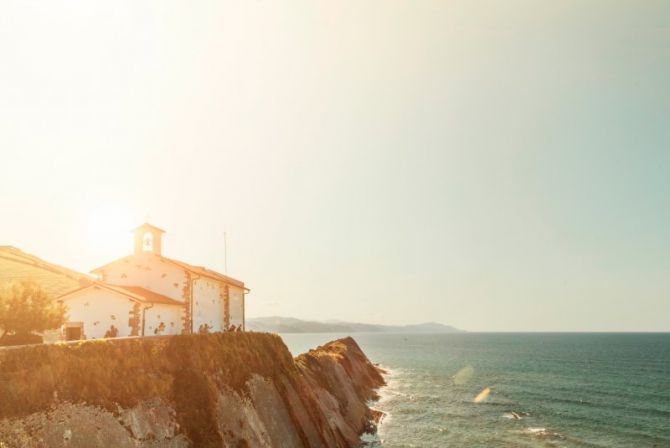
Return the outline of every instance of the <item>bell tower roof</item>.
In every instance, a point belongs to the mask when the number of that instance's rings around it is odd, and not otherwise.
[[[161,255],[161,239],[162,235],[165,231],[157,227],[145,222],[145,223],[141,225],[133,230],[134,236],[134,253],[138,255],[144,252],[151,252],[158,255]]]
[[[147,231],[154,231],[162,233],[166,233],[166,231],[155,226],[147,222],[146,222],[132,230],[133,232],[137,232],[142,230]]]

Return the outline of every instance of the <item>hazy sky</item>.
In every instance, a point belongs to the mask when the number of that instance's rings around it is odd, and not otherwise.
[[[247,316],[274,315],[387,323],[438,321],[471,330],[670,330],[670,3],[666,1],[470,1],[238,1],[1,1],[0,6],[0,242],[85,272],[133,250],[129,229],[148,219],[168,231],[163,242],[164,255],[224,271],[224,229],[228,236],[228,273],[245,281],[252,291],[247,300]]]

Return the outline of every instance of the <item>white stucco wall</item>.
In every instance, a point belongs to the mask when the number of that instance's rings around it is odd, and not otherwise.
[[[119,337],[131,335],[132,329],[129,325],[129,321],[133,308],[134,302],[127,298],[111,291],[96,287],[91,287],[72,294],[64,299],[63,303],[67,308],[67,322],[84,322],[83,331],[85,339],[103,338],[105,334],[112,324],[117,328]]]
[[[146,336],[152,336],[157,334],[164,335],[172,335],[181,334],[183,327],[183,306],[159,304],[153,304],[153,306],[145,311],[145,325],[144,330]],[[166,328],[160,333],[155,332],[159,328],[162,321]]]
[[[201,325],[205,324],[209,325],[211,332],[222,331],[224,324],[224,307],[221,298],[220,283],[209,279],[201,278],[193,281],[193,331],[197,333]]]
[[[179,301],[184,301],[183,294],[187,279],[187,275],[185,270],[151,253],[144,253],[137,255],[133,255],[117,262],[104,269],[104,281],[114,285],[139,286]]]
[[[244,314],[244,293],[242,288],[231,286],[229,288],[229,303],[230,321],[230,325],[234,325],[237,327],[243,324]]]

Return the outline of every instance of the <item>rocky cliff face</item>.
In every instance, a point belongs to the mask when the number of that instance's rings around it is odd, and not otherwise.
[[[42,346],[0,351],[0,448],[33,447],[353,447],[358,445],[360,433],[373,428],[376,415],[366,404],[385,381],[352,338],[338,340],[293,359],[278,335],[256,333],[227,333],[110,341],[92,341],[73,346]]]

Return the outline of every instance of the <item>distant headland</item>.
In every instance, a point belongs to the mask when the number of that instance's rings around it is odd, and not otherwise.
[[[246,318],[247,330],[262,332],[283,333],[362,333],[366,332],[373,333],[422,333],[426,334],[435,333],[461,333],[465,331],[451,326],[433,322],[407,325],[383,325],[337,321],[307,321],[289,317],[269,316],[269,317]]]

